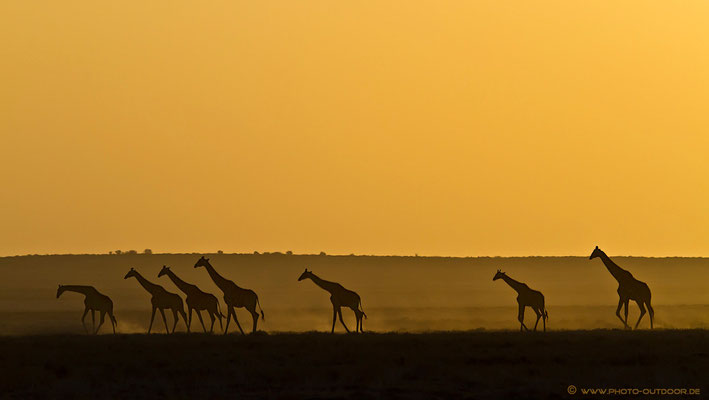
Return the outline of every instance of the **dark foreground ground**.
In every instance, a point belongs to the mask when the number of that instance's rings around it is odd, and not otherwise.
[[[581,388],[699,388],[701,396],[642,396],[637,398],[705,398],[709,393],[709,330],[619,331],[598,330],[521,334],[517,332],[449,332],[418,334],[397,334],[331,335],[323,333],[210,336],[194,334],[158,335],[104,335],[93,337],[76,335],[0,337],[0,398],[82,398],[159,399],[340,398],[511,399],[534,398],[618,398],[622,397],[582,395]],[[576,385],[578,391],[574,396],[567,393],[569,385]]]

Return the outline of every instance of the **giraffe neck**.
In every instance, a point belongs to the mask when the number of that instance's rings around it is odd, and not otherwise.
[[[228,290],[230,281],[220,275],[209,263],[208,263],[204,266],[207,270],[210,277],[213,281],[220,289],[224,290]]]
[[[93,287],[89,286],[75,285],[67,285],[61,287],[61,292],[69,291],[74,292],[80,293],[86,295],[93,290]]]
[[[174,273],[170,270],[167,270],[167,274],[168,276],[177,287],[182,291],[186,293],[191,292],[192,290],[192,286],[194,285],[191,285],[182,280]]]
[[[136,271],[135,274],[136,279],[137,279],[140,284],[144,289],[152,294],[155,294],[161,287],[158,285],[154,284],[146,279]]]
[[[627,271],[623,269],[613,262],[606,254],[602,252],[600,257],[606,267],[613,277],[620,283],[621,279],[627,275]]]
[[[513,279],[506,275],[503,275],[502,279],[512,288],[519,293],[523,289],[525,285]]]
[[[322,279],[311,273],[310,279],[318,286],[332,294],[334,294],[335,283],[327,281]]]

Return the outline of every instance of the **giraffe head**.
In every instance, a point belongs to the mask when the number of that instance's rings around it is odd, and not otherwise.
[[[125,275],[124,279],[128,279],[128,278],[136,276],[137,273],[134,268],[131,268],[127,274]]]
[[[308,271],[306,267],[305,270],[300,276],[298,279],[298,281],[302,281],[303,280],[311,277],[312,275],[312,271]]]
[[[195,263],[194,268],[210,266],[212,265],[209,262],[209,258],[206,258],[203,256]]]
[[[600,256],[603,254],[604,254],[602,250],[600,250],[598,246],[596,246],[589,258],[590,260]]]
[[[60,283],[58,286],[57,295],[56,293],[56,298],[59,298],[60,296],[64,291],[64,289],[62,285]]]
[[[170,268],[164,265],[163,266],[161,270],[158,275],[158,277],[160,277],[166,274],[167,274],[170,269]]]
[[[502,270],[498,269],[494,277],[493,276],[493,281],[500,279],[502,279],[505,275],[506,277],[506,273],[501,271]]]

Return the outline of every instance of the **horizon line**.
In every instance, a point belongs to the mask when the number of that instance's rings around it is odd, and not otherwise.
[[[138,252],[134,250],[129,250],[119,253],[112,251],[108,253],[47,253],[41,254],[37,253],[8,255],[0,255],[0,259],[5,258],[28,257],[69,256],[147,256],[174,255],[217,255],[260,256],[281,256],[290,257],[294,256],[341,257],[385,257],[408,258],[443,258],[460,259],[483,258],[568,258],[589,257],[581,255],[487,255],[465,256],[435,255],[422,255],[416,254],[412,255],[390,254],[358,254],[354,253],[346,254],[329,254],[324,252],[318,253],[296,253],[288,251],[284,252],[276,251],[271,252],[267,251],[261,252],[257,251],[249,252],[222,252],[218,251],[206,252],[167,252],[163,253],[157,252]],[[658,256],[630,255],[611,255],[612,257],[631,258],[687,258],[700,259],[709,258],[709,256],[690,256],[680,255]]]

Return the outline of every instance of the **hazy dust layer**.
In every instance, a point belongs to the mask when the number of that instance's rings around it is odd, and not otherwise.
[[[390,331],[413,332],[464,330],[519,330],[519,325],[516,319],[517,311],[515,307],[461,308],[373,308],[367,311],[369,318],[364,321],[364,329],[371,331],[386,332]],[[0,335],[51,334],[78,334],[84,332],[81,323],[81,310],[69,311],[21,312],[0,312]],[[548,330],[564,330],[587,329],[591,327],[608,329],[621,328],[622,324],[615,315],[615,306],[559,306],[549,310],[550,316],[547,326]],[[327,308],[299,309],[278,309],[269,310],[266,322],[259,321],[259,329],[271,332],[284,332],[330,331],[332,327],[332,310]],[[709,329],[709,306],[657,306],[655,328],[668,329]],[[146,333],[149,325],[151,310],[126,310],[117,315],[119,333]],[[251,328],[251,315],[242,309],[238,313],[241,326],[248,333]],[[157,312],[152,329],[152,333],[166,333],[165,324]],[[351,330],[355,325],[354,315],[349,310],[343,313],[345,322]],[[195,314],[191,327],[191,332],[203,332],[203,328]],[[535,314],[529,310],[526,314],[526,323],[530,329],[534,327]],[[186,332],[186,325],[180,317],[176,332]],[[629,315],[629,321],[635,323],[639,314],[634,308]],[[640,326],[641,330],[649,328],[649,320],[646,314]],[[211,323],[206,313],[202,313],[206,329],[210,329]],[[111,326],[106,322],[99,332],[111,333]],[[229,327],[229,332],[239,332],[233,319]],[[167,322],[170,329],[173,325],[172,313],[167,313]],[[335,326],[336,332],[346,332],[338,320]],[[90,313],[84,322],[88,329],[92,326]],[[214,325],[215,332],[222,332],[218,319]],[[540,319],[538,330],[542,330],[543,325]]]
[[[266,315],[265,321],[259,321],[259,329],[270,331],[329,331],[332,325],[332,310],[327,293],[309,281],[296,281],[306,266],[323,278],[338,282],[360,294],[363,307],[369,317],[364,323],[365,329],[380,331],[408,331],[494,329],[518,329],[516,293],[502,281],[491,281],[495,271],[501,269],[513,277],[544,293],[549,314],[548,328],[554,329],[620,328],[621,323],[614,314],[618,299],[617,284],[599,260],[590,260],[586,257],[460,258],[269,255],[208,255],[214,267],[223,275],[241,286],[255,290]],[[193,267],[199,256],[194,254],[172,255],[128,255],[36,256],[0,258],[0,271],[4,278],[0,283],[0,334],[61,333],[82,333],[80,318],[83,311],[83,296],[69,292],[56,300],[57,284],[87,284],[112,297],[121,333],[146,332],[150,316],[150,295],[133,279],[122,279],[132,266],[147,278],[173,292],[183,294],[165,277],[157,278],[160,268],[167,264],[180,277],[217,296],[225,313],[222,294],[203,269]],[[656,328],[708,328],[709,292],[706,288],[709,260],[701,258],[644,258],[614,257],[615,261],[649,285],[656,314]],[[251,329],[251,316],[242,309],[237,313],[243,329]],[[635,304],[631,302],[629,320],[634,324],[639,312]],[[351,329],[355,326],[351,310],[344,310],[345,321]],[[164,324],[158,313],[153,328],[164,333]],[[534,314],[528,310],[526,324],[534,324]],[[649,328],[649,320],[646,314],[640,327]],[[195,315],[194,329],[202,329]],[[179,323],[177,331],[186,329],[183,321]],[[168,313],[168,324],[172,325],[172,315]],[[336,330],[343,331],[338,321]],[[237,329],[233,322],[229,329]]]

